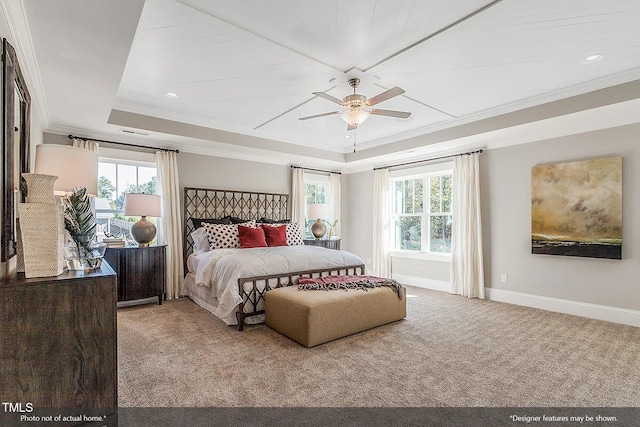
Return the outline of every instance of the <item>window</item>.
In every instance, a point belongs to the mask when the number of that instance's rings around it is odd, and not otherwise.
[[[329,181],[327,176],[312,174],[305,174],[305,194],[306,198],[305,209],[305,218],[304,237],[307,239],[313,239],[314,237],[310,230],[312,223],[315,222],[316,218],[308,218],[308,206],[311,204],[326,204],[328,201],[328,193]]]
[[[393,205],[392,232],[393,249],[398,250],[449,254],[451,250],[451,226],[452,222],[451,205],[451,171],[441,172],[391,179],[392,199]]]
[[[96,213],[96,221],[100,232],[115,236],[127,236],[132,224],[140,218],[134,217],[124,217],[124,198],[126,193],[139,193],[156,194],[157,177],[155,164],[139,162],[123,162],[100,160],[98,166],[98,196],[95,201]],[[156,218],[149,218],[153,223]]]
[[[319,203],[326,203],[326,195],[327,191],[328,183],[305,182],[305,186],[306,204]]]

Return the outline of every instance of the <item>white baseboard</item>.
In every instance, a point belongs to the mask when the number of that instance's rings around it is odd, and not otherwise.
[[[435,290],[445,292],[450,292],[451,287],[450,282],[423,278],[407,275],[392,273],[392,278],[404,285],[408,285],[413,286]]]
[[[608,306],[562,299],[522,293],[499,289],[485,288],[486,299],[494,301],[507,303],[556,312],[606,321],[633,326],[640,327],[640,311]],[[392,278],[403,284],[450,293],[450,282],[422,278],[414,276],[393,273]]]
[[[508,303],[535,308],[601,320],[638,327],[640,327],[640,311],[582,302],[522,293],[499,289],[485,288],[485,292],[487,299],[495,301]]]

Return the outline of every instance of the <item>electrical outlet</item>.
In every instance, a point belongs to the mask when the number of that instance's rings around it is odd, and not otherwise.
[[[501,283],[508,283],[508,275],[504,273],[500,275],[500,279]]]

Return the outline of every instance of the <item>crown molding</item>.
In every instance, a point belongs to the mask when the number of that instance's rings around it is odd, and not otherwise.
[[[36,108],[40,119],[42,128],[45,129],[49,127],[51,123],[50,114],[46,100],[45,92],[36,58],[24,5],[23,0],[0,0],[0,9],[6,21],[12,45],[16,51],[21,69],[27,83],[32,100],[32,107]]]

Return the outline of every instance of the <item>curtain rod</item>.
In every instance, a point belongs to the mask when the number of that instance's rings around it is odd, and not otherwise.
[[[372,169],[374,170],[387,169],[392,168],[420,163],[438,160],[464,155],[468,155],[476,153],[483,153],[483,149],[479,149],[479,150],[463,153],[449,155],[433,158],[403,163],[386,166],[376,167]]]
[[[341,172],[336,171],[332,171],[317,169],[304,167],[292,165],[290,166],[293,170],[293,168],[307,170],[320,172],[332,174],[336,174],[341,175]]]
[[[171,149],[163,148],[148,146],[132,144],[120,142],[110,141],[98,139],[68,135],[68,139],[77,139],[87,141],[92,141],[105,143],[132,147],[149,149],[154,150],[158,150],[168,152],[172,152],[179,153],[179,150],[175,149]]]

